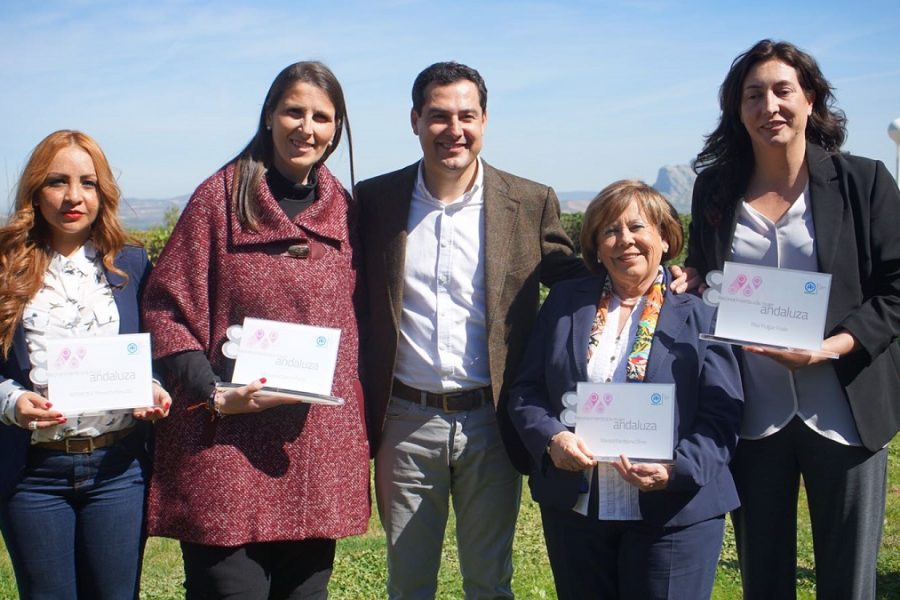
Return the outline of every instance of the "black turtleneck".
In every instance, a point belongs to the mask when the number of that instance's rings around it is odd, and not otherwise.
[[[296,183],[286,178],[276,168],[272,168],[267,171],[266,176],[267,183],[275,199],[288,218],[292,220],[297,215],[309,207],[316,199],[317,182],[315,169],[310,170],[307,183]]]

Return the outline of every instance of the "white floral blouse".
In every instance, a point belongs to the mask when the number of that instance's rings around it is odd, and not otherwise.
[[[47,396],[46,378],[34,377],[46,363],[46,339],[51,338],[106,336],[117,335],[119,330],[119,313],[101,261],[92,242],[88,241],[69,258],[55,252],[44,277],[43,286],[25,306],[23,320],[26,342],[32,366],[32,382],[35,393]],[[60,440],[72,436],[95,436],[129,427],[133,424],[132,412],[128,410],[70,417],[64,424],[32,432],[32,443]],[[17,383],[8,379],[0,389],[0,420],[7,424],[14,424],[16,399],[27,390]]]

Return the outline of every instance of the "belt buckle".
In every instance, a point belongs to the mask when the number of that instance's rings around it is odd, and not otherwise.
[[[462,412],[463,409],[449,408],[447,403],[449,399],[459,397],[461,397],[467,393],[465,392],[453,392],[449,393],[441,394],[442,408],[443,411],[449,413]]]
[[[87,454],[91,453],[95,450],[93,437],[67,437],[65,440],[65,452],[68,454]],[[78,450],[74,450],[70,448],[70,444],[73,440],[75,441],[82,442],[87,441],[88,443],[86,449]]]

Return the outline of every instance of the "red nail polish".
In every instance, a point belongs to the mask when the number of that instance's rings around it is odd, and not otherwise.
[[[267,380],[265,377],[261,377],[263,378],[260,378],[260,382],[263,384],[265,384]]]
[[[47,402],[44,407],[45,410],[49,410],[52,406],[53,405],[49,402]]]
[[[171,403],[168,402],[164,404],[163,408],[164,410],[168,410],[170,408],[171,404]]]

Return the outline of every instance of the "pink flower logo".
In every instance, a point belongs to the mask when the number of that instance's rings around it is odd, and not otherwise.
[[[746,274],[741,273],[736,276],[734,281],[728,286],[728,293],[733,296],[742,293],[745,297],[749,297],[753,296],[754,292],[762,286],[763,280],[761,276],[754,276],[749,282]]]

